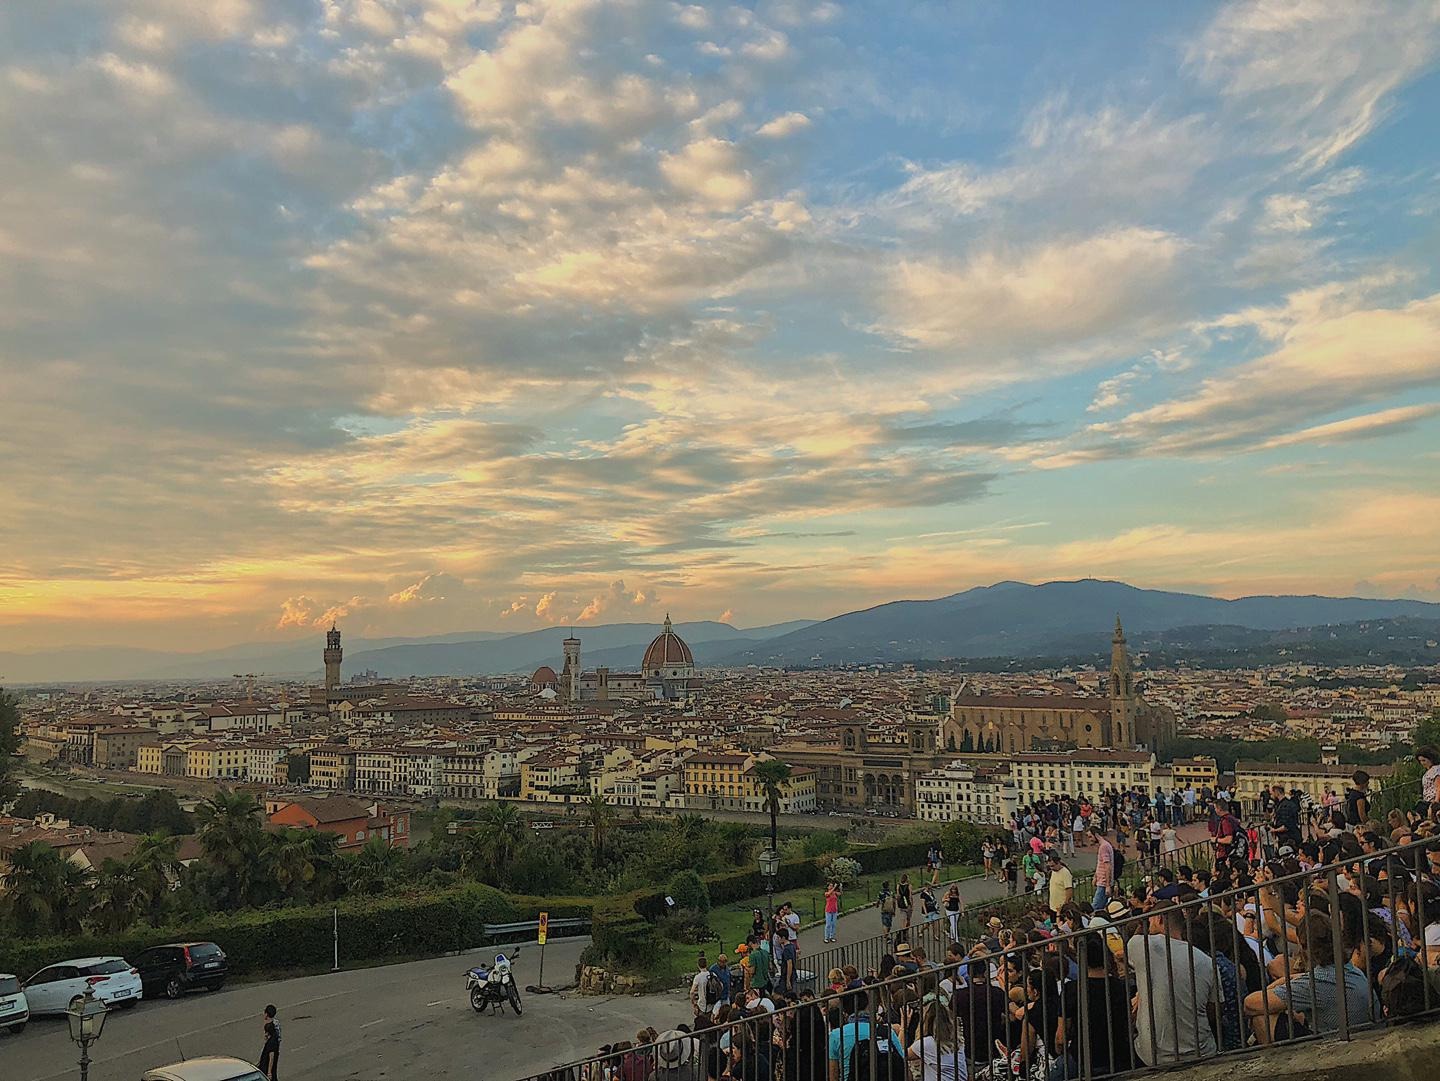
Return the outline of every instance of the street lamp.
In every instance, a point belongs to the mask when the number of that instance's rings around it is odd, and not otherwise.
[[[758,854],[759,871],[765,879],[767,898],[767,936],[770,921],[773,921],[774,910],[773,901],[774,883],[778,872],[780,861],[780,855],[774,847],[767,847]]]
[[[81,1057],[79,1061],[81,1081],[88,1081],[88,1069],[90,1062],[89,1045],[100,1038],[108,1010],[105,1003],[94,996],[93,989],[87,987],[83,995],[72,1001],[67,1011],[67,1016],[71,1039],[81,1047]]]

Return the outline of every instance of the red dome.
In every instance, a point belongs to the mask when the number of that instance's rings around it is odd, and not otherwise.
[[[558,685],[559,681],[558,676],[552,668],[548,666],[542,666],[535,671],[531,678],[531,684],[537,686],[553,686]]]
[[[653,640],[645,652],[642,664],[642,671],[647,672],[660,668],[682,665],[694,665],[693,655],[688,645],[673,631],[670,619],[667,614],[662,633]]]

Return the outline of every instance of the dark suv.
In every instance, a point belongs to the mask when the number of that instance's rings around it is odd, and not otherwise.
[[[218,991],[229,972],[224,952],[214,943],[204,942],[158,945],[146,950],[135,960],[134,966],[139,973],[145,996],[163,995],[173,999],[181,997],[186,991],[199,988]]]

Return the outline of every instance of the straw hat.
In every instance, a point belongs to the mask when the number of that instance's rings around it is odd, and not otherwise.
[[[658,1065],[663,1068],[676,1069],[693,1060],[695,1053],[694,1039],[681,1031],[672,1029],[660,1035],[656,1042],[656,1054]]]

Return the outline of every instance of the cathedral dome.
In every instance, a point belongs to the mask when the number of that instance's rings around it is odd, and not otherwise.
[[[653,640],[645,652],[642,664],[642,671],[647,673],[660,669],[677,666],[693,666],[694,662],[690,648],[673,630],[671,621],[667,613],[662,633]]]
[[[558,685],[559,681],[555,671],[547,664],[537,669],[532,676],[530,681],[532,686],[539,687],[554,686]]]

